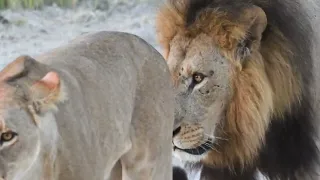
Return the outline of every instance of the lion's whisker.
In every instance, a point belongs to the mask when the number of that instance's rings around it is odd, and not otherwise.
[[[200,147],[201,148],[206,151],[206,150],[201,144]]]
[[[206,146],[210,148],[210,149],[215,151],[219,153],[222,153],[219,151],[213,146],[211,144],[205,143]],[[203,148],[202,145],[199,147]]]
[[[213,136],[205,133],[204,135],[209,138],[212,139],[216,139],[228,141],[228,139],[216,136]]]
[[[223,140],[228,141],[229,139],[218,137],[217,136],[214,138],[221,140]]]
[[[213,145],[209,143],[206,142],[206,143],[203,144],[209,147],[212,148],[213,148]]]

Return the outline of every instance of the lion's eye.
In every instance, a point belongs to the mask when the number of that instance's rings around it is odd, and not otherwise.
[[[193,76],[193,81],[197,84],[202,82],[205,77],[202,73],[195,73]]]
[[[17,135],[17,133],[10,131],[3,133],[1,135],[0,141],[2,142],[6,142],[10,141],[16,137]]]

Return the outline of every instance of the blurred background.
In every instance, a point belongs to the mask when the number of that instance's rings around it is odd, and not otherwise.
[[[152,45],[158,50],[160,50],[155,38],[155,28],[154,26],[155,12],[163,0],[0,0],[0,70],[9,62],[13,60],[19,55],[26,54],[33,56],[59,46],[65,43],[83,33],[105,30],[129,32],[140,36]]]

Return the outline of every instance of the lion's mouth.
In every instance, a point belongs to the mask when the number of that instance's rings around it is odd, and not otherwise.
[[[176,146],[173,147],[174,151],[175,150],[177,149],[185,152],[192,155],[201,155],[212,149],[213,145],[214,144],[210,141],[208,141],[199,146],[195,148],[189,149],[182,149]]]

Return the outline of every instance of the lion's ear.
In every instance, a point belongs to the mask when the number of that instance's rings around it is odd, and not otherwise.
[[[56,104],[59,100],[61,88],[60,78],[58,74],[56,72],[50,71],[41,79],[35,82],[31,87],[29,92],[30,94],[30,104],[29,106],[35,114],[40,114],[45,112],[56,108]]]
[[[247,8],[242,11],[239,21],[242,24],[246,34],[244,38],[238,42],[237,50],[238,54],[239,55],[243,58],[250,55],[252,51],[253,51],[257,50],[260,46],[260,40],[261,42],[263,32],[264,32],[267,25],[267,17],[265,13],[260,7],[254,5],[252,6]]]

